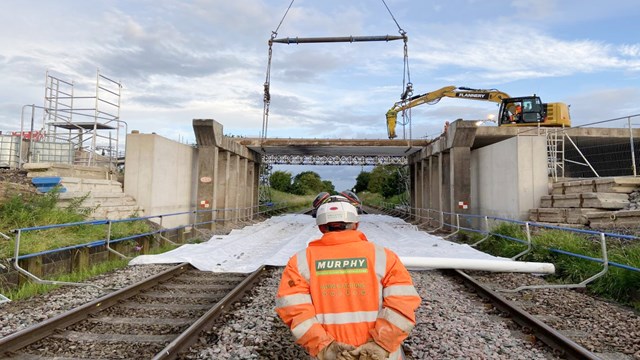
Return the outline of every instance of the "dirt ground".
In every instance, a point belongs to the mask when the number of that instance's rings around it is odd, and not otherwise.
[[[20,194],[32,194],[37,193],[35,186],[31,183],[31,179],[27,177],[27,172],[22,170],[16,170],[0,169],[0,204],[15,195]]]

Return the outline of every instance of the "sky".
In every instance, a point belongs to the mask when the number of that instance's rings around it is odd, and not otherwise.
[[[0,23],[0,131],[19,131],[24,105],[44,105],[46,73],[74,84],[74,95],[95,96],[97,72],[122,84],[120,118],[128,124],[128,131],[153,132],[175,141],[194,143],[192,119],[213,119],[222,124],[226,135],[260,137],[263,124],[263,88],[267,78],[268,38],[370,36],[408,34],[406,69],[403,41],[313,44],[273,44],[269,82],[271,98],[267,134],[270,138],[386,139],[385,112],[399,99],[406,82],[412,82],[415,95],[425,93],[450,85],[500,90],[513,96],[538,95],[545,102],[564,102],[570,105],[573,126],[640,113],[640,4],[635,0],[598,1],[594,0],[420,0],[320,0],[249,0],[235,1],[213,0],[93,0],[3,0]],[[400,135],[420,139],[439,137],[445,121],[486,119],[489,114],[497,114],[497,104],[446,98],[437,104],[413,107],[411,126],[396,129]],[[302,171],[316,171],[325,180],[331,180],[338,191],[352,187],[362,166],[343,167],[277,166],[276,170],[290,171],[294,175]]]

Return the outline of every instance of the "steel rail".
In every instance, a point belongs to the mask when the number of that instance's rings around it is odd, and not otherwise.
[[[266,267],[263,266],[251,274],[229,293],[217,303],[214,306],[156,355],[152,360],[169,359],[176,359],[178,354],[186,350],[196,342],[200,333],[210,328],[216,319],[220,316],[227,306],[232,304],[241,297],[248,290],[252,288],[254,284],[262,274]]]
[[[64,328],[75,323],[86,319],[92,314],[100,311],[116,304],[123,300],[138,294],[142,291],[178,275],[192,268],[187,262],[158,274],[145,280],[131,285],[113,292],[81,306],[70,311],[61,314],[25,329],[14,333],[0,339],[0,357],[8,355],[12,352],[25,347],[54,333],[58,329]]]
[[[535,335],[535,336],[553,349],[562,353],[562,355],[569,359],[589,359],[598,360],[602,359],[594,354],[539,320],[507,299],[485,287],[467,274],[460,270],[450,270],[444,272],[456,275],[464,281],[464,283],[472,288],[481,296],[489,300],[500,310],[509,313],[514,321],[524,328],[530,329]]]

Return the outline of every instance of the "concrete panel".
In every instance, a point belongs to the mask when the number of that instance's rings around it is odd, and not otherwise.
[[[231,154],[229,164],[229,181],[227,184],[227,201],[228,207],[232,209],[231,213],[231,217],[232,221],[237,221],[239,218],[239,212],[240,204],[239,200],[240,194],[241,189],[239,185],[240,171],[240,157],[235,154]]]
[[[429,172],[429,164],[428,160],[422,160],[421,163],[422,182],[421,187],[421,192],[422,196],[421,203],[424,210],[429,208],[428,204],[429,190],[430,179]],[[425,217],[429,216],[428,211],[422,210],[420,214],[423,218],[421,221],[424,221]]]
[[[466,147],[455,147],[450,150],[451,166],[450,171],[451,175],[450,200],[450,208],[453,212],[462,214],[466,213],[470,213],[470,185],[471,181],[470,166],[471,159],[470,152],[470,148]]]
[[[128,134],[126,143],[125,176],[124,192],[135,198],[138,204],[143,207],[146,215],[158,215],[170,213],[191,211],[194,203],[192,188],[194,188],[194,182],[196,150],[192,147],[154,134]],[[188,224],[190,219],[190,215],[185,215],[166,217],[163,221],[163,227],[171,227]],[[158,218],[151,221],[159,222]]]
[[[544,137],[530,136],[521,136],[512,138],[472,151],[471,156],[471,195],[472,213],[526,220],[529,216],[529,209],[539,207],[539,199],[548,193],[548,180],[546,158],[546,142]]]
[[[540,198],[549,193],[548,159],[546,137],[544,136],[521,136],[514,138],[517,140],[518,168],[518,177],[519,181],[518,194],[518,219],[526,219],[528,215],[529,209],[540,207]]]
[[[217,187],[215,186],[218,173],[218,148],[214,146],[203,146],[199,148],[198,173],[197,200],[198,210],[212,210],[216,208],[216,193]],[[197,223],[207,223],[201,226],[211,230],[215,229],[215,213],[213,212],[199,212]]]
[[[244,158],[240,159],[239,170],[239,189],[238,193],[239,199],[240,214],[239,215],[241,220],[246,220],[248,215],[248,194],[250,194],[250,189],[247,188],[247,179],[248,175],[247,172],[248,160]]]
[[[441,183],[440,200],[440,210],[447,213],[452,213],[452,209],[453,181],[452,177],[453,173],[453,169],[452,158],[451,154],[447,152],[443,152],[440,157],[441,159],[440,177],[442,184]],[[445,216],[445,222],[452,224],[452,220],[450,216]]]
[[[257,175],[257,164],[252,161],[249,161],[247,167],[247,194],[248,198],[247,201],[247,205],[249,208],[247,215],[249,219],[253,219],[255,211],[254,206],[257,206],[258,203],[257,196],[258,183],[256,175]]]
[[[230,219],[230,212],[226,210],[229,206],[227,193],[229,178],[229,172],[230,152],[219,150],[218,155],[218,175],[216,179],[216,209],[221,209],[216,214],[216,218],[224,222]]]
[[[421,179],[421,174],[419,169],[420,163],[418,162],[410,165],[409,164],[410,187],[409,191],[410,193],[410,211],[413,216],[417,215],[415,209],[420,207],[420,196],[419,191]]]

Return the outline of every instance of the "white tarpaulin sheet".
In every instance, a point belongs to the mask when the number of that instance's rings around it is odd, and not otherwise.
[[[263,222],[232,231],[227,235],[215,235],[208,242],[196,244],[186,244],[166,253],[155,255],[141,255],[130,261],[129,265],[160,263],[177,263],[188,262],[201,271],[251,273],[263,265],[284,266],[292,255],[306,247],[308,243],[322,236],[315,223],[315,219],[308,215],[298,214],[290,214],[270,218]],[[467,245],[457,244],[426,233],[400,219],[385,215],[361,215],[359,228],[370,241],[391,249],[401,257],[424,257],[511,261],[510,259],[497,257],[481,252]]]

